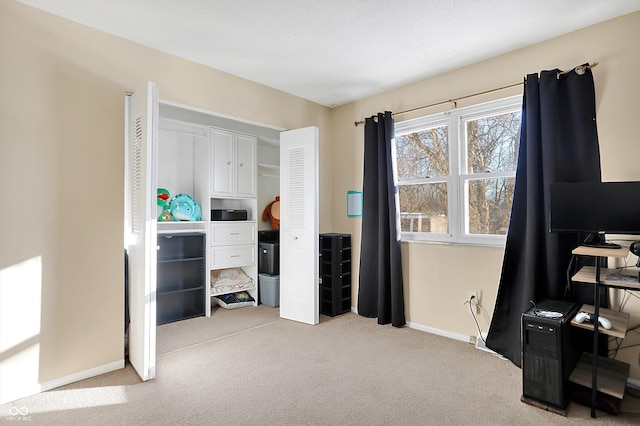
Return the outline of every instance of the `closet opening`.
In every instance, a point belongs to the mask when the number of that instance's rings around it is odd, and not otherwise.
[[[249,327],[282,318],[314,325],[318,323],[319,275],[317,177],[318,127],[285,130],[221,116],[208,112],[166,102],[159,102],[157,83],[149,82],[125,98],[125,203],[124,226],[128,265],[128,299],[130,316],[127,358],[143,381],[155,378],[157,355],[211,340],[238,329],[222,330],[220,324]],[[259,238],[271,229],[276,209],[269,209],[263,220],[264,209],[277,198],[278,189],[282,191],[280,245],[283,261],[279,262],[280,292],[278,305],[274,287],[277,281],[273,269],[260,290]],[[195,322],[203,323],[204,334],[196,332]],[[179,329],[174,333],[165,333],[165,329]],[[161,347],[167,341],[173,346]]]
[[[157,225],[156,354],[160,355],[275,321],[279,319],[279,307],[275,300],[275,274],[262,274],[260,251],[261,240],[267,238],[271,245],[278,230],[273,230],[275,209],[268,209],[279,196],[279,139],[281,130],[217,115],[183,106],[160,101],[158,112],[157,166],[155,187]]]

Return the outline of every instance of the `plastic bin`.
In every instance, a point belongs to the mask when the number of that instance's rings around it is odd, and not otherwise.
[[[280,292],[279,289],[279,275],[271,275],[260,273],[259,276],[259,297],[260,303],[274,308],[279,307]]]

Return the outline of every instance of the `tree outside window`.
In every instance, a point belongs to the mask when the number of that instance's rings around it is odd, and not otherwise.
[[[508,226],[513,195],[520,129],[520,97],[518,97],[396,124],[396,146],[402,239],[414,239],[487,242],[504,241]]]

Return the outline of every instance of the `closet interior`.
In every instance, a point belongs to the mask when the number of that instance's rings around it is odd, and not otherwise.
[[[279,197],[279,130],[165,103],[160,103],[159,114],[157,181],[157,230],[158,236],[156,313],[158,326],[198,317],[211,317],[212,310],[256,307],[260,302],[260,266],[259,239],[267,237],[272,244],[279,231],[273,229],[274,203]],[[274,308],[274,275],[264,282],[268,304]]]

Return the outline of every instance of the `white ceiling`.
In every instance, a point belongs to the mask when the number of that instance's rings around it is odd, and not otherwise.
[[[640,9],[640,0],[18,0],[24,3],[111,34],[331,107],[344,104],[430,77]]]

